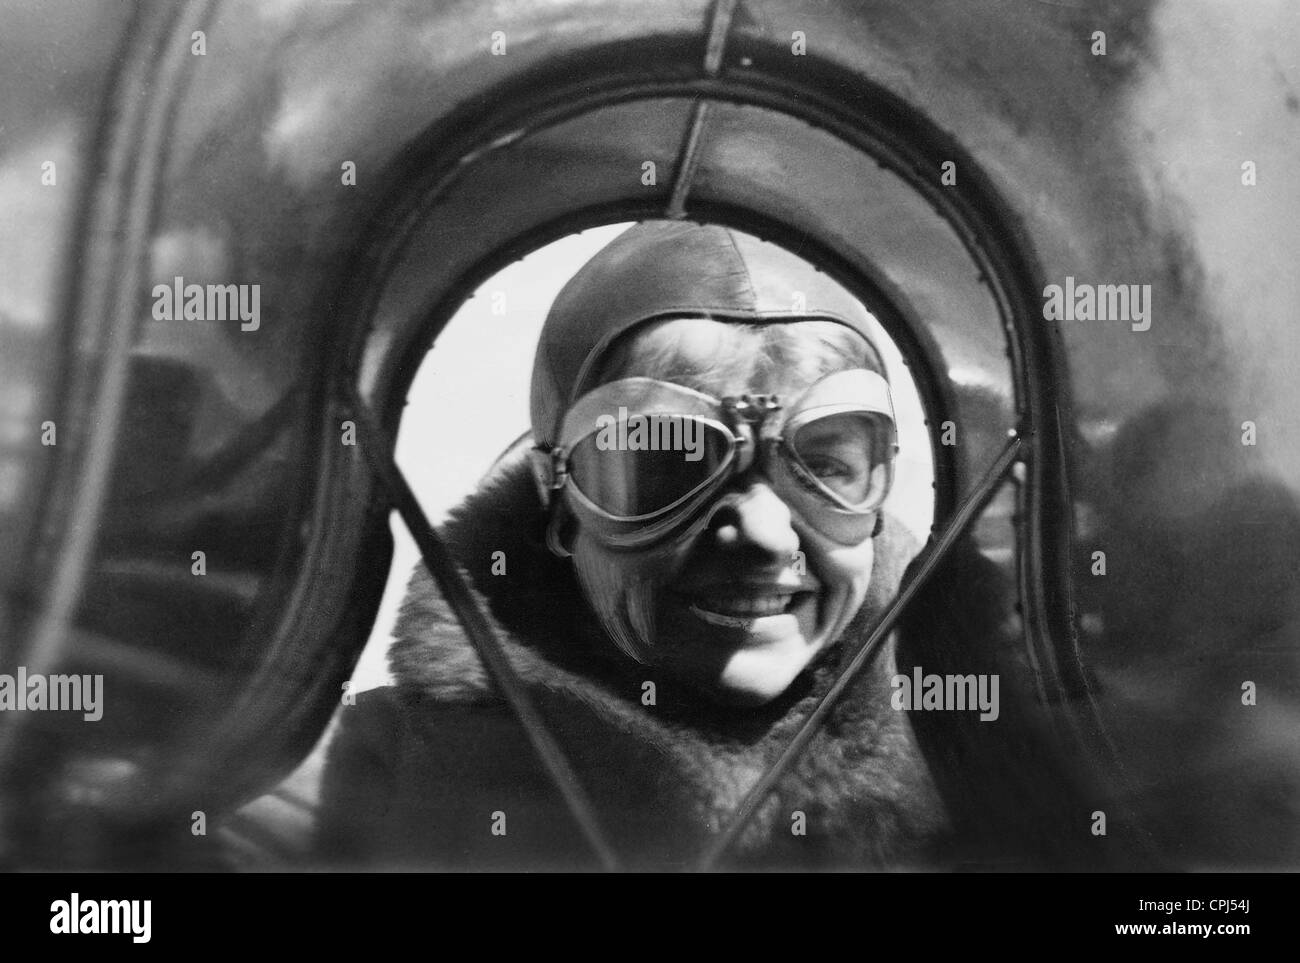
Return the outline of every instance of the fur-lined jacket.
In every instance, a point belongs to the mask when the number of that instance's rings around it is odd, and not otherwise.
[[[894,594],[916,546],[897,521],[889,520],[877,537],[874,571],[864,606],[839,641],[776,701],[758,709],[721,709],[606,645],[585,644],[580,619],[591,619],[567,560],[552,557],[543,544],[543,515],[524,462],[501,465],[441,530],[489,614],[511,662],[592,798],[601,823],[626,868],[688,869],[796,731]],[[396,685],[360,694],[355,705],[344,709],[327,761],[318,820],[318,851],[334,865],[377,868],[582,869],[598,865],[428,572],[420,565],[412,578],[389,656]],[[724,864],[739,868],[890,868],[931,866],[948,832],[948,820],[906,715],[891,708],[889,681],[896,671],[894,638],[882,646],[836,707],[804,756],[757,812]]]

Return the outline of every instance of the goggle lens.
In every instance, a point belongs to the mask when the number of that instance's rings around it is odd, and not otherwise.
[[[823,488],[850,506],[861,506],[878,498],[888,483],[888,463],[891,452],[892,432],[889,422],[871,413],[850,412],[830,415],[809,421],[798,428],[788,440],[790,448],[803,468]]]
[[[672,506],[718,475],[731,450],[731,436],[720,427],[702,419],[676,415],[652,415],[639,422],[586,436],[569,453],[568,466],[571,482],[589,501],[612,516],[629,517],[648,515]]]

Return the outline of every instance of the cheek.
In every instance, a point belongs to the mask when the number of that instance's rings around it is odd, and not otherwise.
[[[623,648],[638,659],[644,659],[656,635],[655,614],[664,586],[672,581],[682,562],[681,552],[664,549],[648,552],[620,552],[611,550],[597,541],[578,534],[572,545],[573,559],[584,594],[590,607]]]
[[[869,539],[858,545],[844,546],[821,542],[808,543],[804,549],[812,573],[822,581],[825,594],[838,598],[842,598],[856,606],[864,599],[872,572],[874,557],[874,543]]]
[[[608,580],[611,585],[636,584],[648,588],[665,585],[671,582],[675,573],[681,566],[681,553],[663,548],[650,551],[614,551],[596,540],[580,533],[573,541],[572,549],[575,559],[581,559],[585,567],[593,570],[598,569],[608,573]]]

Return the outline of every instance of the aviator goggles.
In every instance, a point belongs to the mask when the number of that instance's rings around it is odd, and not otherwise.
[[[778,396],[761,394],[719,398],[676,384],[643,377],[626,378],[602,385],[575,401],[562,422],[558,446],[533,449],[534,467],[548,502],[562,496],[581,524],[612,548],[641,549],[671,537],[684,537],[702,530],[720,501],[712,497],[757,462],[777,495],[810,526],[839,544],[857,544],[873,534],[879,509],[891,487],[898,439],[887,381],[874,371],[855,369],[834,373],[818,381],[788,406]]]

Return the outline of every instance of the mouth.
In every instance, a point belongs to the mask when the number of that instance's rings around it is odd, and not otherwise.
[[[761,619],[791,614],[806,601],[813,598],[814,592],[805,590],[768,590],[743,594],[725,593],[699,595],[688,599],[688,607],[691,613],[708,624],[727,628],[748,629]]]

